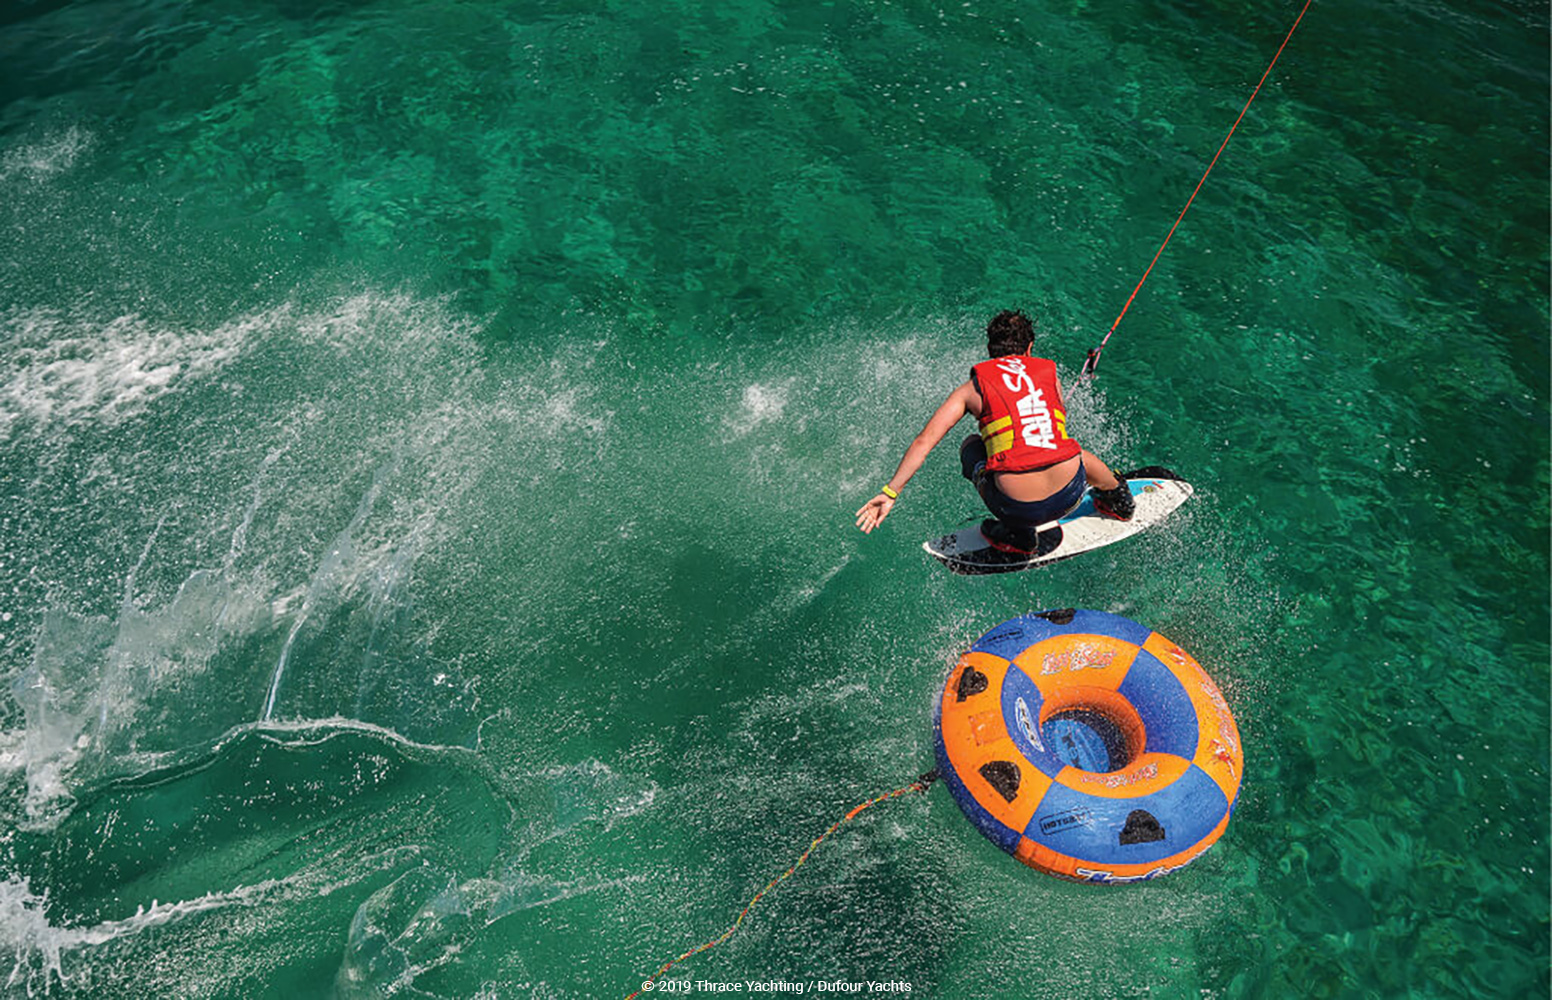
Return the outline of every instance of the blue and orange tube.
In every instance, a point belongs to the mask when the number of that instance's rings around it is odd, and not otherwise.
[[[1243,768],[1243,752],[1237,727],[1219,688],[1188,653],[1157,632],[1124,618],[1102,612],[1070,609],[1014,618],[983,635],[951,670],[935,712],[936,749],[940,773],[965,815],[994,843],[1032,868],[1067,879],[1108,883],[1143,881],[1177,870],[1202,854],[1224,833],[1236,802]]]

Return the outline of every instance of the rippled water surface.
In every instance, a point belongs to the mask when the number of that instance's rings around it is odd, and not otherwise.
[[[1142,620],[1190,649],[1223,686],[1248,746],[1242,798],[1225,838],[1187,871],[1126,890],[1062,884],[1020,867],[975,833],[942,789],[877,805],[827,843],[724,944],[669,978],[904,981],[940,997],[1523,997],[1548,995],[1548,18],[1540,3],[1316,3],[1107,351],[1100,379],[1071,393],[1074,432],[1117,466],[1169,465],[1197,485],[1197,498],[1158,531],[1033,574],[962,580],[931,565],[918,543],[976,513],[949,447],[933,455],[882,529],[863,538],[850,521],[930,411],[976,359],[989,313],[1022,305],[1069,378],[1120,308],[1297,11],[1297,5],[1020,3],[176,2],[17,0],[0,10],[0,664],[0,926],[10,995],[240,997],[623,997],[665,961],[724,930],[751,895],[846,810],[931,766],[931,700],[956,652],[1003,618],[1051,606],[1097,607]]]

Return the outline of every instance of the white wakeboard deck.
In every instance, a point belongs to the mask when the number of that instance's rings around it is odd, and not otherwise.
[[[979,575],[1017,571],[1071,557],[1130,537],[1164,520],[1193,494],[1193,487],[1168,470],[1155,465],[1124,474],[1137,505],[1133,517],[1126,522],[1099,515],[1087,490],[1078,506],[1059,520],[1056,528],[1042,532],[1036,553],[1019,553],[997,548],[982,534],[980,521],[956,532],[923,543],[923,548],[953,572],[963,575]]]

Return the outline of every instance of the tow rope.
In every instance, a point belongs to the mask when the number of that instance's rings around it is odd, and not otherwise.
[[[1102,352],[1157,262],[1226,146],[1274,67],[1277,60],[1292,37],[1312,1],[1307,0],[1256,86],[1221,144],[1167,235],[1117,317],[1098,346],[1089,350],[1079,378],[1093,378],[1097,373],[1097,366]]]
[[[729,928],[716,938],[695,947],[663,965],[643,982],[638,989],[627,996],[625,1000],[633,1000],[644,993],[652,991],[657,981],[674,966],[728,940],[739,928],[755,905],[776,886],[794,874],[808,859],[822,842],[865,810],[881,802],[911,793],[925,793],[939,776],[935,769],[923,774],[911,783],[875,797],[856,806],[832,824],[810,843],[794,865],[765,885],[746,905]]]

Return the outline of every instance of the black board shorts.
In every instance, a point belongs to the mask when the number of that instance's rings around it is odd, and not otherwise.
[[[1031,528],[1056,521],[1081,503],[1087,484],[1086,475],[1081,459],[1074,477],[1057,492],[1039,501],[1019,501],[1008,497],[997,487],[994,476],[987,473],[984,444],[977,434],[966,438],[961,448],[961,474],[974,485],[988,509],[999,521],[1016,528]]]

